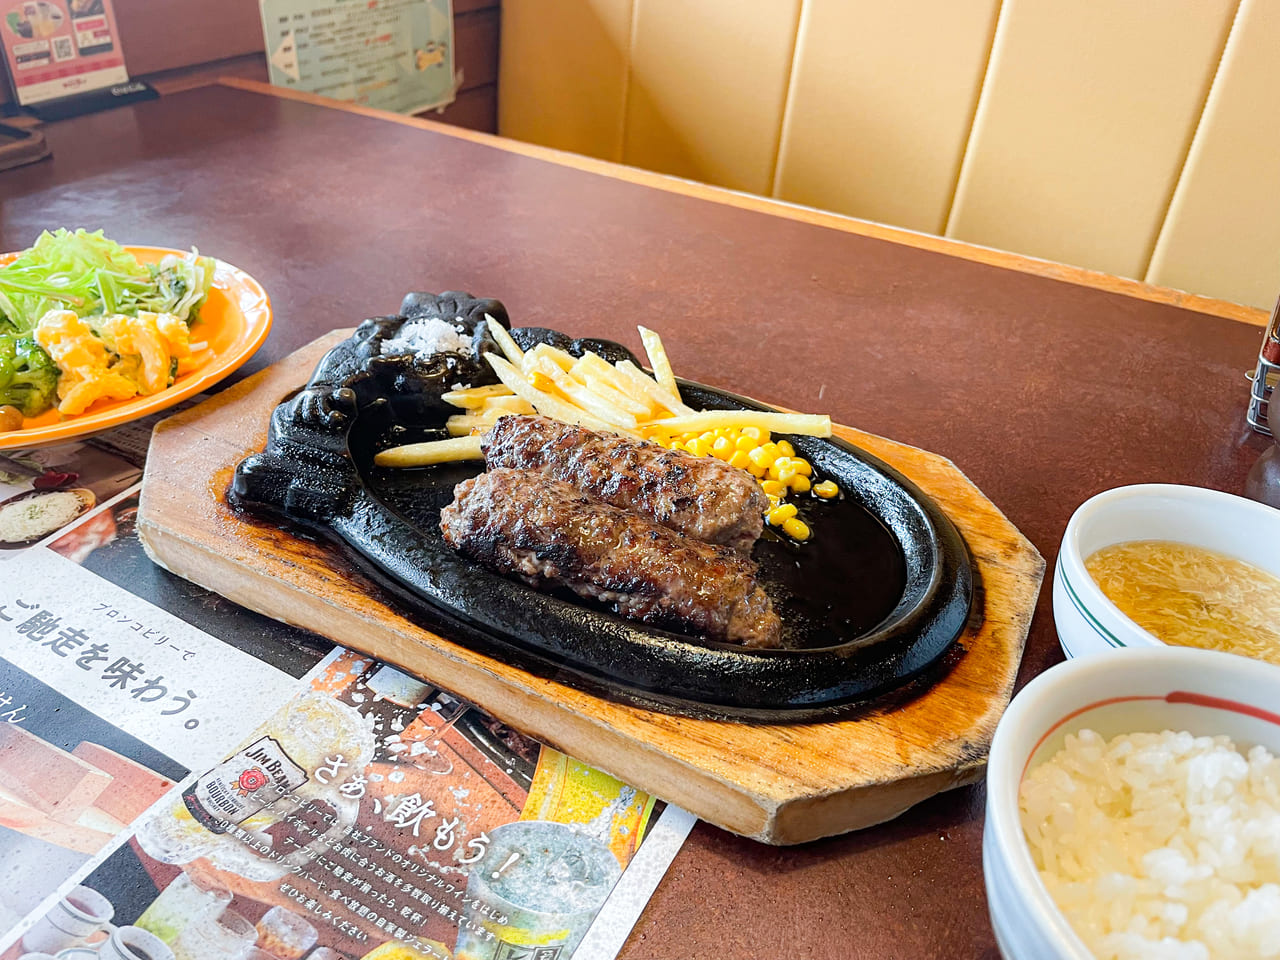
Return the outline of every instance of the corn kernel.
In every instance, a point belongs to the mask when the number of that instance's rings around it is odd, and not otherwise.
[[[825,480],[813,485],[812,492],[821,498],[828,499],[836,497],[840,492],[837,484],[830,480]]]
[[[750,463],[749,455],[744,451],[740,449],[734,452],[730,457],[728,461],[731,466],[744,469],[749,467]]]
[[[761,479],[765,476],[766,469],[753,462],[749,461],[746,468],[756,479]]]
[[[767,435],[762,435],[763,431],[758,427],[752,426],[748,426],[741,429],[742,436],[751,438],[758,443],[768,439]]]
[[[781,455],[788,457],[795,457],[795,451],[793,445],[789,442],[785,440],[777,441],[777,446]]]
[[[773,479],[763,480],[761,485],[765,493],[780,496],[784,494],[787,488],[785,484]]]
[[[713,431],[708,430],[700,435],[700,438],[709,446],[714,443],[716,436]]]
[[[799,466],[796,461],[789,459],[786,462],[778,466],[778,478],[781,482],[789,484],[793,478],[799,474]]]
[[[798,472],[808,477],[812,477],[812,467],[807,461],[801,458],[795,458],[793,461],[796,465]]]
[[[689,442],[687,445],[688,452],[698,457],[706,456],[709,451],[709,444],[701,437],[697,437]]]
[[[787,520],[793,518],[797,515],[797,509],[794,504],[781,503],[769,511],[768,516],[769,522],[774,525],[779,525],[783,523]]]
[[[802,494],[810,491],[811,485],[809,478],[801,474],[797,474],[791,478],[789,484],[792,491]]]
[[[758,447],[758,442],[756,438],[751,437],[744,435],[739,435],[735,441],[735,447],[739,450],[750,450]]]
[[[808,539],[810,535],[810,529],[807,524],[797,518],[793,517],[784,521],[782,525],[783,532],[792,538],[798,541],[803,541]]]
[[[735,448],[732,441],[726,437],[720,436],[715,439],[712,447],[712,451],[714,455],[722,459],[727,459]]]
[[[779,505],[780,500],[780,496],[775,494],[766,494],[770,504],[770,509]]]
[[[776,455],[765,446],[759,446],[749,452],[752,463],[767,471],[776,459]]]

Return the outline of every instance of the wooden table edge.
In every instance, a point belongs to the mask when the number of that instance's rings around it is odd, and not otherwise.
[[[885,241],[1160,304],[1164,304],[1262,327],[1269,321],[1269,311],[1088,269],[830,212],[785,201],[741,192],[552,148],[342,101],[303,91],[273,87],[269,84],[240,77],[221,77],[216,85],[338,110],[421,129],[634,184]]]

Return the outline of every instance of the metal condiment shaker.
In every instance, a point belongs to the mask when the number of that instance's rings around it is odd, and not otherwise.
[[[1247,418],[1250,426],[1269,437],[1273,433],[1268,424],[1267,415],[1271,396],[1277,382],[1280,378],[1280,298],[1278,298],[1267,325],[1255,370],[1248,376],[1252,383]],[[1276,425],[1280,427],[1280,418],[1276,418]]]

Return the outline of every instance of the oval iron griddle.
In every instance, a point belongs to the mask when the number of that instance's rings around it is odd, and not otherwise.
[[[412,618],[454,640],[534,672],[613,698],[669,712],[757,721],[826,719],[915,680],[936,666],[965,628],[974,590],[969,552],[953,524],[923,492],[889,465],[838,438],[787,437],[821,476],[835,479],[843,493],[836,501],[799,500],[814,531],[812,542],[798,545],[767,532],[755,551],[762,583],[783,617],[786,649],[752,651],[730,644],[701,641],[622,618],[567,591],[546,593],[490,572],[445,546],[438,527],[439,511],[452,500],[454,484],[482,469],[478,462],[396,471],[373,467],[374,452],[387,446],[441,435],[442,416],[423,417],[422,403],[404,403],[393,364],[380,370],[376,341],[398,326],[399,319],[383,318],[367,323],[322,361],[306,390],[275,410],[267,450],[241,463],[228,498],[236,507],[301,524],[343,545],[359,567],[406,606]],[[698,409],[769,409],[759,403],[711,387],[680,381],[684,401]]]

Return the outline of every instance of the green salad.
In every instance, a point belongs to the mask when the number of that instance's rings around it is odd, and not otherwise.
[[[139,381],[139,392],[154,392],[155,383],[141,380],[131,372],[129,342],[149,336],[177,356],[173,317],[180,322],[183,336],[197,318],[213,282],[214,260],[197,254],[167,255],[157,264],[143,264],[121,246],[98,232],[60,230],[42,233],[35,244],[0,269],[0,406],[13,406],[25,417],[34,417],[57,404],[74,382],[103,377],[106,373]],[[119,381],[112,381],[110,397],[128,391]],[[155,317],[162,318],[165,337],[155,336]]]

